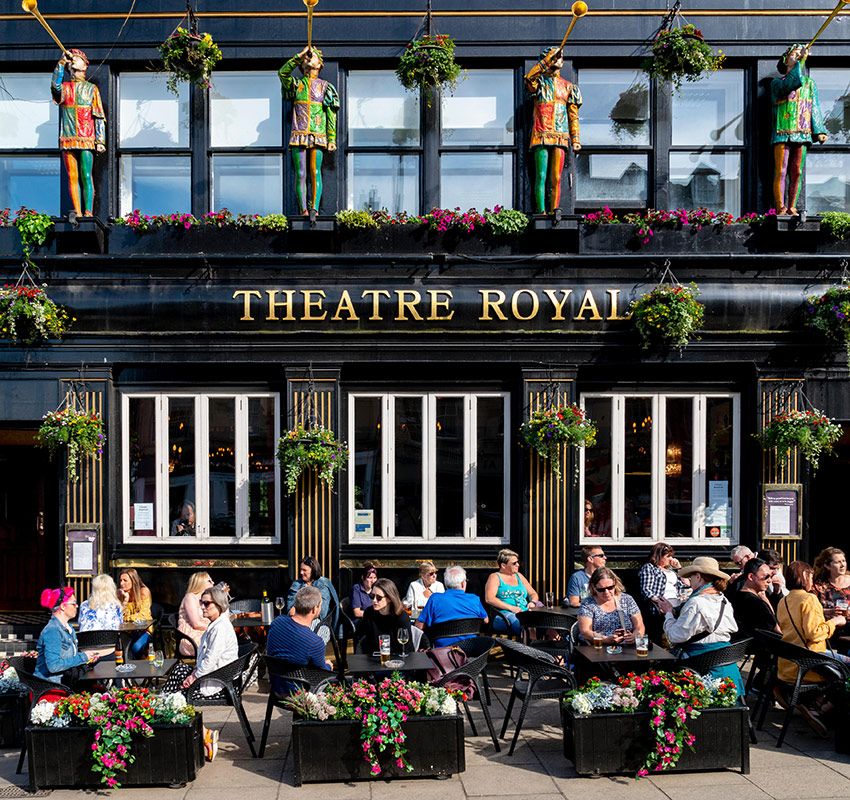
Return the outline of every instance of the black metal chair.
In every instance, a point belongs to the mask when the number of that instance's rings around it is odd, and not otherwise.
[[[513,632],[511,621],[506,610],[487,605],[486,609],[489,616],[489,622],[487,628],[488,634],[496,638],[503,638],[511,640],[518,640],[519,636]],[[506,630],[500,630],[495,627],[494,623],[497,618],[501,619]]]
[[[285,702],[289,695],[278,695],[274,690],[273,685],[277,679],[291,683],[311,692],[317,692],[324,686],[338,681],[338,675],[334,672],[320,669],[311,666],[297,665],[282,659],[263,654],[262,658],[265,663],[268,675],[272,684],[270,688],[259,751],[259,757],[263,759],[270,725],[272,713],[274,708],[286,710]]]
[[[179,630],[178,625],[177,613],[172,613],[167,616],[166,621],[166,626],[174,640],[174,647],[173,656],[183,663],[193,666],[197,659],[197,645],[193,639]],[[191,652],[187,654],[181,651],[181,643],[186,643]]]
[[[164,615],[164,609],[160,604],[152,603],[151,608],[151,614],[153,623],[150,629],[151,633],[151,638],[155,648],[164,652],[165,648],[162,627],[162,622]]]
[[[255,738],[242,703],[242,693],[249,684],[256,670],[259,658],[257,646],[251,642],[244,642],[239,644],[238,656],[236,660],[212,672],[198,678],[185,692],[188,703],[194,706],[213,706],[224,705],[231,706],[235,709],[247,741],[252,757],[257,757],[254,745]],[[203,690],[217,689],[213,694],[202,694]]]
[[[432,685],[443,687],[450,685],[472,686],[478,694],[485,720],[496,751],[500,752],[500,745],[496,736],[488,706],[489,700],[486,671],[489,656],[494,643],[492,637],[476,637],[460,640],[450,647],[460,649],[465,655],[467,660],[464,664],[445,673],[437,679],[429,681]],[[477,730],[468,705],[468,700],[464,698],[462,702],[473,736],[477,736]]]
[[[343,598],[340,603],[340,610],[337,636],[339,643],[342,660],[341,665],[342,669],[347,669],[347,655],[349,643],[352,642],[352,648],[356,637],[356,622],[351,612],[351,603],[350,598]]]
[[[523,643],[562,659],[564,666],[568,663],[572,648],[572,644],[570,636],[574,621],[562,615],[542,610],[520,612],[517,617],[522,627],[522,637]],[[543,630],[555,632],[561,638],[552,640],[542,639],[531,640],[530,630]]]
[[[115,630],[91,630],[77,632],[77,639],[78,649],[84,649],[110,646],[114,649],[119,646],[120,638],[119,632]]]
[[[326,646],[330,644],[333,650],[335,663],[341,671],[343,667],[343,660],[341,647],[335,629],[335,612],[332,611],[318,622],[313,630],[322,640]]]
[[[483,620],[479,618],[462,618],[433,624],[425,627],[424,631],[430,642],[436,646],[436,639],[448,639],[453,637],[473,635],[477,636],[480,632],[483,625]]]
[[[517,699],[522,700],[522,707],[508,755],[513,754],[528,708],[534,699],[560,698],[564,691],[576,689],[576,682],[572,673],[556,663],[555,658],[548,653],[510,640],[500,640],[505,661],[517,670],[517,677],[514,681],[501,732],[499,738],[504,738],[511,716],[514,704]]]

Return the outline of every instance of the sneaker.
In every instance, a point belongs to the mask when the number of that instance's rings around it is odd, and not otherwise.
[[[796,707],[799,713],[813,731],[823,738],[828,738],[828,731],[818,712],[800,703]]]

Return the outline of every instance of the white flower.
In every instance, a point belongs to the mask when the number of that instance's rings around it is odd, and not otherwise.
[[[453,697],[447,694],[440,705],[440,712],[445,715],[452,715],[457,713],[457,703]]]
[[[35,725],[50,725],[54,717],[56,704],[43,700],[36,704],[31,711],[30,718],[31,722]]]
[[[576,713],[583,716],[591,713],[593,709],[593,703],[585,694],[578,694],[572,699],[571,706]]]

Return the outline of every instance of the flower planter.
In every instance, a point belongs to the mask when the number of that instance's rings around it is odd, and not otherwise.
[[[648,243],[644,244],[636,235],[637,226],[629,224],[612,224],[595,226],[582,226],[579,244],[579,254],[603,254],[645,251],[655,253],[685,254],[714,253],[733,253],[744,254],[756,251],[761,241],[756,229],[746,224],[722,226],[706,226],[697,231],[688,228],[656,230]]]
[[[578,716],[569,708],[562,705],[561,711],[564,736],[564,755],[575,764],[576,773],[583,775],[635,774],[655,741],[649,727],[649,712],[624,713],[601,712],[586,716]],[[673,771],[677,772],[739,768],[742,774],[749,774],[749,711],[745,706],[705,709],[698,718],[688,721],[688,729],[696,738],[693,753],[687,746]]]
[[[28,721],[30,705],[28,693],[11,692],[0,695],[0,748],[20,748],[24,740],[24,731]]]
[[[92,771],[91,750],[95,731],[94,727],[74,726],[62,728],[30,726],[26,728],[26,736],[31,790],[52,789],[61,787],[103,789],[99,774]],[[204,763],[202,717],[199,713],[190,725],[170,726],[154,726],[154,737],[133,737],[132,750],[135,760],[120,778],[122,786],[181,785],[194,780]]]
[[[444,233],[428,229],[425,225],[396,224],[367,229],[341,229],[338,235],[339,251],[343,253],[441,253],[473,255],[488,255],[511,254],[520,252],[522,245],[522,237],[503,236],[497,237],[475,231],[470,234],[457,230],[451,230]]]
[[[17,228],[13,226],[4,226],[0,228],[0,257],[13,257],[19,260],[22,256],[23,252],[20,235]],[[32,256],[36,257],[55,254],[56,250],[56,241],[55,236],[52,231],[48,234],[46,243],[32,248]]]
[[[213,226],[194,226],[188,229],[177,226],[162,227],[140,234],[125,224],[111,227],[108,239],[108,253],[121,255],[179,253],[224,253],[242,254],[276,252],[284,252],[287,248],[287,234],[264,232],[250,228],[227,226],[220,228]]]
[[[412,773],[396,768],[390,753],[382,754],[382,774],[375,776],[371,774],[369,764],[364,760],[360,737],[360,723],[352,720],[316,720],[294,719],[292,726],[292,747],[294,762],[294,784],[299,786],[306,782],[327,782],[395,778],[449,776],[465,771],[464,734],[463,718],[459,715],[450,716],[411,717],[402,725],[406,735],[407,758],[413,769]]]

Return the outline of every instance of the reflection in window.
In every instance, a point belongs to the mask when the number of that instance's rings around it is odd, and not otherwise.
[[[281,213],[282,209],[283,163],[281,155],[214,155],[212,159],[212,194],[211,209],[219,209],[226,208],[234,214],[263,214]]]
[[[624,487],[624,513],[623,528],[626,537],[648,537],[652,535],[652,495],[653,429],[652,398],[626,398],[625,403]]]
[[[419,213],[419,158],[415,155],[364,153],[355,153],[348,156],[348,207],[356,209],[388,210],[392,213],[403,211]]]
[[[165,73],[122,73],[119,78],[119,147],[124,148],[189,148],[190,113],[189,102],[189,85],[183,82],[179,83],[177,97],[167,89]]]
[[[422,426],[423,414],[423,397],[398,397],[395,401],[395,536],[422,537],[422,490],[423,430]]]
[[[580,110],[581,120],[581,139],[584,146],[591,147],[602,145],[650,145],[650,113],[649,82],[645,73],[641,71],[622,69],[582,69],[579,73],[578,82],[582,91],[583,104]]]
[[[170,397],[168,401],[168,474],[169,506],[171,517],[170,536],[196,536],[195,443],[195,400],[191,397]]]
[[[383,464],[382,445],[382,397],[358,397],[354,403],[353,455],[354,469],[354,493],[353,504],[356,516],[357,511],[363,512],[355,522],[355,538],[361,538],[371,533],[373,537],[381,537],[382,533]]]
[[[175,211],[189,211],[191,207],[191,175],[190,158],[181,156],[164,156],[123,155],[120,160],[119,175],[120,211],[122,215],[138,209],[143,213],[151,215],[171,213]]]
[[[248,399],[248,533],[252,536],[273,537],[275,533],[276,501],[275,464],[275,398],[267,397]]]
[[[701,146],[744,145],[744,75],[742,70],[725,69],[713,73],[696,82],[683,84],[679,92],[673,93],[672,108],[672,145],[677,146]]]
[[[417,146],[419,142],[419,124],[420,112],[418,94],[405,91],[400,85],[394,72],[390,70],[357,70],[349,73],[347,87],[348,143],[352,147],[369,146],[398,147]]]
[[[213,397],[209,399],[209,499],[210,536],[232,537],[236,535],[235,492],[235,445],[234,398]]]
[[[49,90],[50,73],[1,73],[0,78],[0,149],[56,149],[58,140],[58,106],[52,102]],[[41,212],[45,209],[38,207]]]
[[[282,142],[282,98],[279,79],[275,73],[250,72],[216,72],[215,80],[210,91],[210,143],[212,147],[249,147],[256,146],[279,147]]]
[[[465,464],[464,441],[464,399],[460,397],[438,397],[436,401],[436,419],[435,430],[436,452],[436,536],[441,537],[462,537],[464,533],[464,494]]]
[[[60,159],[58,155],[52,156],[16,156],[0,157],[0,208],[16,209],[24,206],[37,209],[41,212],[56,216],[60,214]]]
[[[512,70],[473,70],[468,70],[452,93],[443,93],[441,101],[442,143],[448,145],[511,145],[514,140],[514,76]]]
[[[734,216],[740,215],[741,181],[741,156],[736,153],[719,154],[704,152],[670,152],[670,206],[674,208],[705,208],[715,211],[728,211]]]
[[[597,425],[596,445],[591,448],[584,448],[584,508],[582,514],[583,536],[588,537],[611,536],[612,498],[611,466],[612,460],[612,439],[611,400],[607,398],[588,398],[585,404],[587,414]]]
[[[647,204],[648,171],[648,155],[640,153],[623,154],[619,153],[603,153],[583,154],[576,161],[576,205],[588,207],[614,206],[618,204]]]
[[[810,74],[818,89],[819,99],[825,126],[829,134],[829,144],[850,144],[850,70],[846,69],[820,68],[810,69]]]
[[[664,448],[665,518],[665,537],[693,537],[693,496],[692,487],[694,467],[693,448],[693,398],[687,398],[667,398],[666,403],[666,426]]]
[[[460,153],[443,153],[440,158],[440,205],[444,208],[479,209],[492,208],[496,205],[511,207],[513,200],[512,182],[513,178],[513,158],[511,154],[472,152]]]
[[[156,493],[156,398],[130,398],[128,412],[129,436],[127,458],[129,477],[129,522],[131,534],[135,536],[155,536],[158,523],[156,513],[157,498]]]
[[[806,158],[806,208],[809,213],[820,213],[828,211],[846,211],[850,206],[850,153],[819,152],[817,148],[810,148]]]
[[[476,495],[477,506],[476,523],[477,536],[501,537],[504,517],[505,496],[504,492],[505,472],[504,457],[505,435],[504,402],[501,397],[478,397],[477,402],[477,422],[476,467],[477,472]]]

